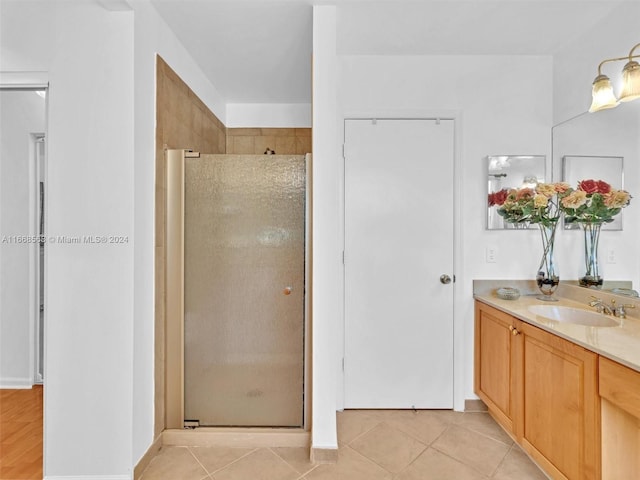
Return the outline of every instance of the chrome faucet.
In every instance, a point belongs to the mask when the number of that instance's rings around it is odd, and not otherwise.
[[[631,304],[626,304],[616,305],[615,299],[611,299],[611,306],[608,305],[601,299],[591,296],[593,300],[588,304],[592,307],[595,307],[598,313],[602,313],[606,315],[613,315],[618,318],[626,319],[626,309],[631,308],[635,308],[635,305]]]

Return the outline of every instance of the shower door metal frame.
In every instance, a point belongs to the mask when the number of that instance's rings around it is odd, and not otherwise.
[[[184,286],[185,166],[185,158],[198,158],[200,153],[187,150],[167,149],[165,153],[166,176],[165,181],[166,194],[165,223],[165,392],[165,429],[184,429],[184,386],[185,382],[184,367],[184,309],[185,305]],[[311,276],[310,226],[311,208],[309,201],[311,184],[310,178],[311,166],[311,154],[305,155],[306,171],[305,210],[305,261],[304,330],[304,353],[303,430],[308,430],[309,423],[311,391],[310,392],[311,364],[310,347],[311,343],[310,300],[308,294]],[[295,428],[286,428],[287,431],[300,431]]]

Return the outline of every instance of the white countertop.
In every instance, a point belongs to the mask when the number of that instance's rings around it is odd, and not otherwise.
[[[558,298],[558,302],[547,302],[536,299],[537,294],[528,293],[527,288],[520,288],[521,292],[526,294],[515,300],[503,300],[495,295],[495,287],[476,288],[474,283],[474,299],[494,307],[523,321],[566,339],[585,348],[640,372],[640,320],[637,316],[640,312],[640,299],[617,296],[604,292],[586,289],[581,287],[561,286],[554,296]],[[634,304],[637,308],[628,310],[626,319],[616,319],[621,325],[613,327],[596,327],[565,323],[547,319],[529,312],[528,307],[535,305],[545,305],[564,306],[594,311],[588,304],[591,295],[601,298],[609,304],[612,297],[619,304]],[[513,281],[505,281],[499,286],[516,286]]]

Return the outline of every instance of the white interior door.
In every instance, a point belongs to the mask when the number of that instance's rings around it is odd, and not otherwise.
[[[345,408],[453,408],[453,285],[440,282],[442,274],[453,278],[453,206],[454,120],[358,119],[345,122]]]

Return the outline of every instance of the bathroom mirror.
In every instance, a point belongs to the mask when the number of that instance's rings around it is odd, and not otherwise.
[[[632,195],[631,205],[615,218],[620,224],[616,231],[603,231],[600,240],[600,261],[605,272],[605,280],[628,280],[632,288],[638,290],[640,286],[640,262],[638,258],[637,238],[640,233],[640,100],[633,102],[622,103],[615,108],[594,113],[584,113],[556,125],[552,129],[552,178],[556,181],[567,181],[575,187],[576,182],[587,177],[592,178],[597,177],[612,184],[613,188],[622,188]],[[568,234],[566,243],[580,242],[579,232]],[[614,261],[607,257],[615,251]]]
[[[619,190],[624,189],[623,157],[607,156],[582,156],[566,155],[562,157],[562,180],[574,187],[581,181],[586,179],[603,180],[609,184],[614,189]],[[622,221],[624,210],[614,218],[613,222],[603,224],[601,229],[608,230],[622,230]],[[579,230],[581,226],[577,223],[565,223],[564,228],[568,230]]]
[[[510,230],[532,228],[537,228],[535,226],[507,223],[498,213],[498,209],[504,200],[505,193],[512,189],[533,188],[539,183],[545,182],[546,174],[546,157],[542,155],[492,155],[486,157],[487,185],[487,230]]]

